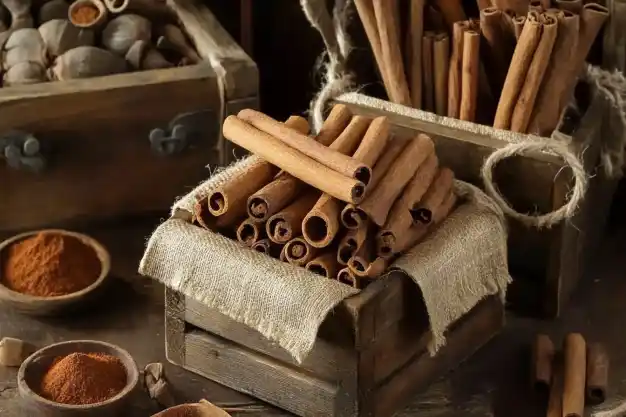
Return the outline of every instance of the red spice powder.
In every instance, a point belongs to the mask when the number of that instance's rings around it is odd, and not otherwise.
[[[64,295],[79,291],[89,286],[97,280],[101,272],[101,262],[93,249],[75,237],[51,233],[42,233],[19,242],[9,247],[3,257],[2,268],[2,283],[11,290],[29,295],[46,297]]]
[[[68,356],[57,358],[51,367],[43,377],[40,388],[40,394],[45,398],[58,403],[77,405],[93,404],[105,401],[113,397],[122,391],[127,383],[127,376],[125,368],[119,359],[110,355],[98,353],[73,353]]]

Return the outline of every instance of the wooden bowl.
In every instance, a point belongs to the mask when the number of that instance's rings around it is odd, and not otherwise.
[[[75,237],[94,250],[101,263],[101,273],[97,280],[89,286],[77,292],[65,295],[49,297],[32,296],[14,291],[2,284],[2,268],[0,264],[0,305],[7,305],[23,313],[38,316],[50,316],[69,312],[92,300],[97,295],[98,291],[105,281],[109,274],[111,265],[110,256],[107,250],[96,240],[84,234],[58,229],[48,229],[24,233],[12,237],[0,243],[0,263],[3,258],[3,251],[14,244],[43,232]]]
[[[128,414],[129,401],[139,379],[139,371],[135,362],[131,355],[126,351],[117,346],[105,342],[89,340],[82,340],[78,341],[69,341],[53,344],[37,351],[24,361],[18,371],[17,381],[23,415],[31,416],[50,417],[105,417],[123,416]],[[55,358],[66,356],[73,353],[102,353],[117,357],[125,367],[127,375],[127,383],[125,388],[117,395],[103,402],[86,405],[71,405],[56,403],[44,398],[37,393],[43,376],[52,365]]]

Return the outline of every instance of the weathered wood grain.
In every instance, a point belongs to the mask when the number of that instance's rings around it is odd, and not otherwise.
[[[184,319],[185,303],[185,299],[180,293],[166,288],[165,291],[165,334],[166,354],[167,360],[179,366],[183,366],[185,362],[185,323]]]

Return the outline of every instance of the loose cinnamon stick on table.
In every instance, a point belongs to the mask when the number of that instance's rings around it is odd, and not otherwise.
[[[550,390],[550,386],[553,378],[553,369],[552,367],[555,356],[555,348],[553,343],[549,336],[544,334],[536,335],[532,346],[531,365],[531,381],[533,391],[543,397],[547,397]]]
[[[593,343],[588,345],[587,354],[586,389],[585,391],[587,402],[592,405],[597,405],[602,403],[606,400],[606,396],[608,387],[609,361],[609,356],[603,345],[598,343]]]
[[[564,343],[564,376],[563,399],[563,416],[570,417],[583,417],[585,394],[586,368],[586,343],[582,335],[577,333],[571,333],[566,336]]]
[[[337,261],[336,255],[334,251],[330,251],[317,257],[306,264],[306,269],[323,276],[328,278],[332,278],[336,277],[339,271],[340,267]]]
[[[413,221],[410,210],[423,198],[438,172],[439,162],[437,157],[433,152],[420,167],[412,179],[407,185],[399,198],[395,201],[385,224],[378,232],[376,238],[376,252],[379,257],[383,257],[390,256],[398,252],[394,250],[397,242],[402,234],[410,227]]]
[[[310,261],[316,257],[319,251],[318,249],[311,246],[301,237],[298,237],[288,242],[285,246],[285,257],[288,262],[295,265],[300,266],[304,266]]]
[[[433,55],[434,33],[430,31],[425,31],[422,40],[422,75],[423,79],[422,83],[423,87],[423,100],[422,98],[423,109],[427,111],[435,112],[434,95]]]
[[[424,28],[424,8],[425,0],[410,0],[409,32],[408,41],[409,60],[410,64],[408,68],[409,72],[409,76],[411,100],[413,108],[422,108],[422,39]]]
[[[389,142],[379,160],[375,165],[370,183],[368,187],[370,191],[375,189],[378,184],[406,146],[408,142],[400,139],[394,139]],[[367,219],[367,214],[357,206],[353,204],[347,204],[341,212],[341,221],[344,226],[349,229],[355,229],[360,227]]]
[[[507,29],[504,14],[502,11],[494,7],[490,7],[480,10],[480,23],[482,35],[485,41],[490,61],[491,72],[493,90],[500,91],[504,82],[514,50],[515,40],[511,34]]]
[[[450,39],[446,33],[439,33],[434,37],[433,52],[434,89],[435,109],[437,115],[446,116],[447,112],[448,88],[449,55]]]
[[[384,176],[373,190],[359,206],[377,226],[381,226],[385,223],[391,206],[396,199],[413,176],[421,164],[427,159],[430,154],[434,153],[434,144],[431,138],[424,134],[419,134],[414,139],[410,140],[403,152],[395,161],[388,170]]]
[[[247,218],[239,225],[236,231],[237,240],[247,246],[252,247],[252,245],[265,237],[265,225],[256,221],[255,219]]]
[[[461,88],[463,51],[464,33],[467,29],[467,25],[466,22],[455,22],[452,31],[452,50],[450,58],[450,64],[448,86],[448,95],[447,116],[458,119],[459,115],[461,98]]]
[[[558,26],[556,18],[547,14],[543,14],[539,16],[543,27],[540,40],[533,57],[511,117],[511,121],[510,130],[515,132],[526,133],[531,118],[537,95],[549,64],[557,34]]]
[[[562,16],[558,20],[558,31],[552,55],[537,97],[528,128],[528,132],[540,136],[549,136],[558,124],[560,117],[560,99],[566,86],[566,76],[571,61],[572,51],[576,50],[579,32],[579,16],[569,12],[562,12]]]
[[[398,8],[398,0],[372,0],[380,40],[383,63],[389,82],[389,86],[388,93],[392,102],[404,105],[411,105],[411,100],[407,80],[405,74],[399,37],[400,23],[397,19],[399,15]]]
[[[519,40],[526,22],[527,18],[527,16],[516,16],[513,20],[514,34],[517,41],[519,42]]]
[[[497,108],[494,123],[494,128],[505,129],[509,129],[511,125],[511,118],[516,104],[523,86],[525,78],[540,40],[542,27],[539,21],[537,12],[529,12],[526,22],[515,49],[499,102]]]
[[[410,213],[414,224],[421,223],[428,224],[433,221],[434,213],[441,204],[452,189],[454,181],[454,172],[448,168],[441,167],[421,200],[410,209]]]
[[[339,173],[348,177],[357,179],[367,185],[371,177],[371,168],[357,161],[352,158],[323,145],[311,138],[283,125],[283,124],[260,112],[250,109],[244,109],[238,113],[238,118],[249,123],[258,129],[272,136],[307,156],[318,162]]]
[[[434,0],[437,7],[441,12],[450,30],[453,27],[454,23],[459,21],[463,21],[467,19],[465,12],[462,5],[462,2],[458,0]]]
[[[343,201],[358,204],[365,194],[365,185],[361,182],[343,175],[312,159],[272,136],[257,129],[235,116],[228,116],[224,122],[223,127],[224,137],[239,146],[257,155],[310,185]]]
[[[463,50],[461,92],[461,99],[459,115],[459,119],[469,121],[475,121],[476,115],[478,91],[480,56],[480,34],[472,29],[464,32]]]
[[[339,243],[337,253],[337,260],[340,265],[347,265],[350,260],[361,248],[367,239],[371,224],[367,221],[362,222],[357,229],[349,229]]]
[[[581,11],[583,7],[583,1],[581,0],[555,0],[556,6],[560,9],[569,11],[575,14],[580,14]]]
[[[320,194],[317,190],[309,189],[293,201],[292,203],[282,210],[270,217],[266,224],[267,235],[271,241],[280,244],[284,244],[301,234],[303,220],[319,198]]]

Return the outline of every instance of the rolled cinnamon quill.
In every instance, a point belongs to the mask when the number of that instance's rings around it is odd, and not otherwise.
[[[491,0],[477,0],[477,5],[480,13],[484,9],[492,7],[492,3]]]
[[[597,405],[602,403],[606,400],[606,396],[608,387],[609,361],[609,356],[603,345],[596,343],[588,345],[587,354],[586,389],[585,391],[587,402],[592,405]]]
[[[253,244],[251,248],[256,251],[266,254],[271,257],[278,258],[282,250],[283,245],[279,245],[272,242],[268,239],[261,239]]]
[[[284,244],[301,234],[303,220],[307,214],[315,204],[321,194],[315,190],[308,190],[282,210],[270,217],[266,224],[266,229],[267,235],[272,242],[279,244]]]
[[[348,267],[347,267],[340,270],[337,275],[337,280],[340,282],[353,287],[356,288],[360,288],[358,284],[358,281],[351,271]]]
[[[550,383],[548,403],[546,417],[563,417],[562,411],[563,375],[563,359],[562,354],[556,353],[551,364],[552,370],[552,377]]]
[[[538,334],[535,338],[532,346],[531,365],[531,380],[533,391],[543,397],[548,395],[553,376],[553,369],[552,367],[555,355],[555,348],[553,343],[549,336],[544,334]]]
[[[264,238],[265,236],[265,228],[263,223],[258,223],[253,219],[247,218],[239,225],[236,231],[237,240],[247,246],[251,247],[256,242]]]
[[[448,28],[452,28],[454,23],[460,21],[466,20],[466,15],[462,5],[462,2],[457,0],[436,0],[435,3],[442,14],[448,27]]]
[[[586,343],[582,335],[577,333],[571,333],[566,336],[564,343],[564,376],[563,399],[563,416],[568,417],[583,417],[585,396],[586,366]]]
[[[358,228],[348,230],[347,232],[338,244],[337,259],[338,263],[342,265],[347,265],[350,259],[361,249],[367,238],[370,228],[370,224],[368,221],[364,221]]]
[[[529,12],[530,0],[493,0],[493,5],[501,10],[510,10],[514,11],[518,15],[525,15]]]
[[[467,29],[467,24],[464,22],[455,22],[452,31],[452,50],[450,58],[450,65],[448,79],[448,94],[447,117],[459,118],[459,114],[461,98],[461,86],[463,53],[464,33]]]
[[[519,39],[521,35],[526,22],[527,18],[526,16],[517,16],[512,20],[513,24],[514,34],[517,41],[519,42]]]
[[[410,209],[410,214],[415,224],[419,223],[428,224],[433,221],[435,211],[442,203],[453,187],[454,179],[454,173],[449,169],[444,167],[439,169],[436,176],[433,180],[420,202]]]
[[[556,5],[559,9],[564,10],[571,12],[575,14],[580,14],[581,11],[583,7],[583,1],[581,0],[555,0]]]
[[[538,93],[545,73],[548,67],[557,35],[557,29],[558,27],[556,18],[547,14],[541,14],[540,21],[543,27],[540,41],[536,49],[530,65],[516,104],[512,113],[510,129],[515,132],[526,133]]]
[[[464,34],[462,65],[461,90],[461,100],[459,114],[459,119],[469,121],[475,121],[477,104],[480,63],[480,36],[478,32],[471,30],[467,30]]]
[[[210,212],[208,206],[208,198],[204,197],[195,203],[194,207],[194,211],[192,219],[192,223],[194,222],[204,228],[208,230],[212,230],[216,225],[216,218]]]
[[[316,257],[318,253],[318,249],[311,246],[301,237],[298,237],[288,242],[285,246],[285,257],[288,262],[295,265],[300,266],[304,266],[310,261]]]
[[[327,118],[325,120],[316,137],[316,141],[325,146],[330,146],[341,134],[352,120],[352,113],[345,104],[335,104]]]
[[[433,52],[434,88],[435,110],[437,115],[445,116],[447,113],[448,87],[449,56],[450,40],[447,34],[443,33],[439,33],[434,37]]]
[[[393,203],[413,176],[421,164],[427,159],[430,154],[434,153],[434,144],[430,137],[424,134],[419,134],[418,136],[410,140],[405,149],[393,163],[384,176],[373,190],[359,206],[377,226],[383,226]]]
[[[409,33],[408,37],[409,75],[410,90],[412,106],[418,109],[422,107],[422,39],[424,28],[424,10],[425,0],[410,0]]]
[[[297,150],[292,148],[274,137],[257,129],[235,116],[230,116],[224,121],[223,128],[224,137],[239,146],[257,155],[306,183],[343,201],[357,204],[362,200],[365,193],[365,184],[352,178],[347,177],[308,157]]]
[[[336,258],[337,258],[334,251],[331,251],[317,257],[306,264],[306,269],[325,277],[329,278],[333,278],[337,276],[340,268]]]
[[[529,7],[529,10],[534,11],[538,13],[543,13],[544,11],[544,9],[542,4],[540,0],[531,0]]]
[[[350,259],[348,266],[352,273],[356,277],[374,279],[380,277],[384,273],[387,268],[389,260],[388,258],[378,257],[371,260],[360,257],[358,253],[354,257]]]
[[[437,157],[433,152],[420,167],[412,179],[407,185],[399,198],[395,201],[385,224],[378,232],[376,238],[376,252],[379,257],[388,257],[397,252],[394,250],[399,237],[410,227],[413,222],[410,210],[423,198],[433,180],[438,172],[439,161]]]
[[[491,74],[494,79],[492,81],[493,90],[500,91],[507,73],[514,49],[515,41],[506,27],[505,18],[502,11],[493,7],[488,7],[480,10],[480,20],[481,30],[487,50],[492,70]]]
[[[435,111],[434,96],[434,85],[433,62],[433,48],[435,33],[428,31],[423,34],[422,43],[422,70],[423,100],[422,99],[423,109],[427,111],[433,112]]]
[[[540,40],[542,27],[536,12],[529,12],[528,16],[514,52],[497,108],[494,123],[494,128],[505,129],[509,129],[511,125],[511,118],[516,104],[534,55]]]
[[[367,185],[371,177],[371,169],[363,164],[344,154],[323,145],[313,139],[290,128],[262,113],[251,109],[244,109],[238,113],[238,118],[249,123],[256,128],[272,136],[312,159],[345,176],[356,179]]]

